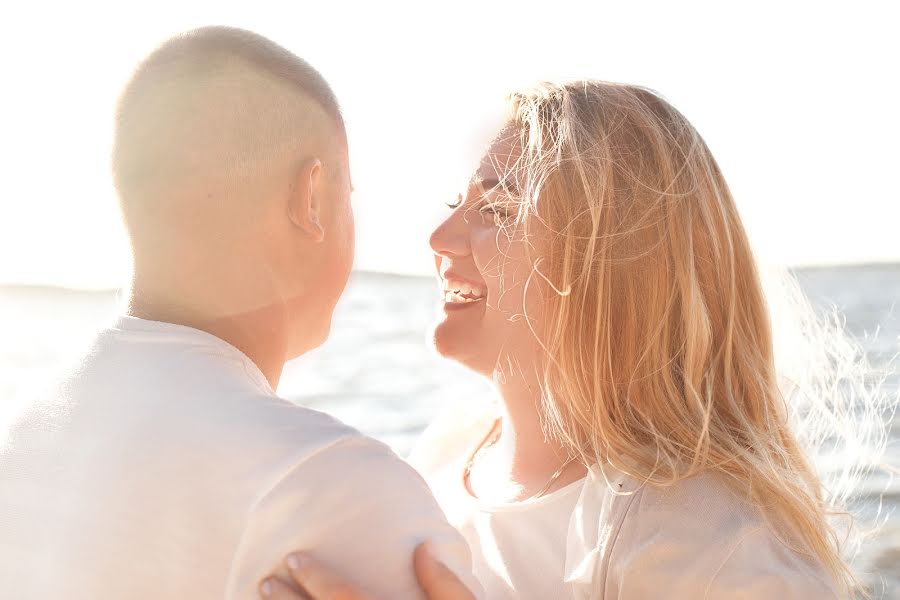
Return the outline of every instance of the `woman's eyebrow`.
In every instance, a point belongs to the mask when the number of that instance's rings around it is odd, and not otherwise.
[[[477,192],[482,193],[494,189],[500,185],[500,179],[495,177],[489,177],[485,178],[480,176],[477,176],[472,179],[471,185]]]
[[[518,193],[515,185],[511,183],[508,179],[504,179],[497,176],[493,176],[483,177],[476,174],[469,183],[467,196],[474,194],[478,196],[482,196],[490,191],[497,190],[502,193],[503,192],[510,193],[514,195]]]

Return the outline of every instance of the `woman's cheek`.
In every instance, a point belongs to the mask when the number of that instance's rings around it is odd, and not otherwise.
[[[526,284],[533,270],[527,250],[527,243],[522,239],[517,239],[498,226],[473,228],[471,244],[474,260],[486,284],[488,292],[488,308],[505,313],[509,317],[523,314],[525,304],[523,300]],[[532,281],[529,287],[536,283]]]

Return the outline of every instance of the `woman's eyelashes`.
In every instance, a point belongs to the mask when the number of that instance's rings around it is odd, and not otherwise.
[[[445,203],[452,210],[454,210],[463,204],[463,198],[461,194],[459,194],[456,200],[457,201]]]

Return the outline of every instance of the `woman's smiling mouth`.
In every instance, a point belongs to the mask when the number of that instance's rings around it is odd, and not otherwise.
[[[446,304],[455,305],[463,305],[477,303],[485,299],[485,295],[486,291],[484,286],[455,278],[451,276],[442,278],[443,290],[443,299]]]

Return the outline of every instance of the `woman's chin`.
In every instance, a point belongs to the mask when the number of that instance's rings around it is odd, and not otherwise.
[[[491,375],[496,361],[496,356],[491,357],[484,344],[474,332],[468,332],[454,324],[444,320],[435,326],[433,334],[433,342],[435,349],[442,357],[453,360],[474,371],[482,374]]]

